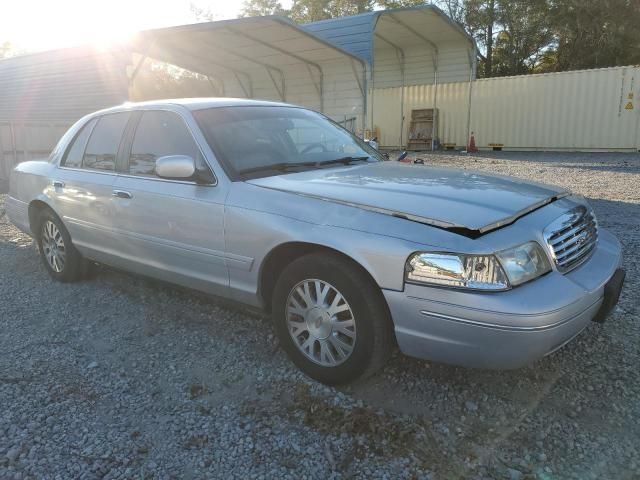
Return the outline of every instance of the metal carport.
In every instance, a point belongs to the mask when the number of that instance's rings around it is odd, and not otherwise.
[[[405,87],[411,85],[433,85],[429,107],[438,108],[438,85],[442,83],[469,82],[469,99],[471,94],[471,86],[476,74],[476,46],[474,40],[457,24],[438,8],[431,4],[413,7],[375,11],[353,16],[318,21],[302,26],[308,31],[364,59],[368,63],[370,84],[368,123],[372,127],[377,123],[388,124],[391,118],[398,118],[398,146],[404,143],[404,124]],[[399,111],[390,111],[386,109],[379,114],[375,112],[376,91],[395,87],[401,96],[394,99]]]
[[[321,112],[339,121],[351,120],[363,129],[366,116],[366,99],[367,87],[366,66],[363,60],[309,33],[286,18],[275,16],[236,19],[157,29],[140,32],[131,42],[132,49],[141,55],[131,75],[132,83],[144,59],[150,58],[171,64],[206,76],[222,96],[268,99],[303,105]]]

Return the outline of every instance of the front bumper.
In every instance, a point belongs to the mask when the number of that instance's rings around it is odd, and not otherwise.
[[[617,239],[605,230],[601,228],[597,248],[589,260],[569,273],[563,275],[554,270],[545,276],[506,292],[482,293],[406,284],[404,292],[383,290],[394,322],[396,338],[402,352],[415,357],[476,368],[509,369],[524,366],[561,347],[580,333],[599,312],[603,303],[605,287],[621,265],[621,246]]]

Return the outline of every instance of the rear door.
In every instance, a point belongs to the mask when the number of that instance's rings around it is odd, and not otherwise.
[[[124,132],[130,117],[130,112],[117,112],[90,119],[76,135],[64,155],[52,183],[51,194],[54,209],[62,219],[69,231],[74,244],[84,255],[103,261],[115,253],[113,225],[115,212],[112,197],[113,184],[116,178],[116,168],[117,158]]]
[[[194,180],[171,180],[160,178],[155,174],[155,159],[168,155],[188,155],[195,159],[199,169],[209,169],[203,153],[180,112],[167,110],[143,110],[136,125],[132,130],[125,154],[122,169],[113,187],[116,229],[121,238],[119,243],[124,245],[123,255],[126,260],[124,267],[165,280],[220,295],[226,294],[229,282],[224,251],[224,205],[225,191],[216,182],[201,185]]]

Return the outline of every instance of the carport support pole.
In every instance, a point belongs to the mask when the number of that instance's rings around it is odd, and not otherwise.
[[[363,103],[363,108],[362,127],[363,135],[366,128],[366,123],[368,104],[367,106],[368,101],[368,97],[370,89],[369,90],[368,82],[367,69],[366,64],[362,63],[363,79],[364,88]],[[373,89],[371,89],[372,101],[373,105]]]
[[[323,70],[319,67],[318,72],[319,70],[319,86],[320,108],[320,112],[324,114],[325,108],[324,87],[324,74]]]
[[[313,67],[318,71],[320,84],[317,88],[320,98],[321,112],[324,112],[324,75],[322,67],[318,64],[307,59],[263,40],[255,36],[228,26],[226,30],[260,44],[278,52],[284,55],[286,55],[299,61],[306,64],[309,67]],[[259,64],[260,63],[247,57],[242,57]],[[239,54],[231,52],[233,54],[240,56]],[[315,81],[312,77],[312,80],[315,85]],[[268,65],[264,64],[262,65],[266,67]],[[284,74],[281,75],[284,79]]]
[[[398,58],[400,64],[401,80],[401,87],[400,124],[400,141],[399,145],[402,149],[403,145],[404,121],[404,109],[405,87],[405,57],[404,50],[397,45],[381,35],[376,33],[375,36],[384,42],[390,45],[395,51]]]
[[[406,88],[405,83],[406,83],[405,70],[405,57],[403,52],[401,50],[402,56],[401,60],[402,64],[401,71],[401,91],[400,120],[400,148],[402,149],[404,146],[404,120],[405,116],[404,114],[405,92]]]
[[[438,50],[436,49],[432,59],[434,67],[434,93],[433,108],[432,131],[432,135],[431,150],[434,151],[435,149],[435,137],[438,130],[439,116],[437,111],[438,89]]]
[[[370,120],[370,124],[371,130],[373,133],[374,117],[374,113],[375,91],[375,76],[374,71],[375,67],[374,64],[374,60],[372,59],[370,68],[371,68],[370,74],[371,80],[371,97]],[[366,136],[366,120],[365,123],[363,133],[363,140]],[[366,119],[366,115],[365,118]]]
[[[218,87],[215,86],[210,75],[207,75],[206,77],[210,86],[217,92],[215,93],[220,93]],[[219,83],[220,82],[222,97],[226,97],[224,80],[222,78],[218,78]]]
[[[402,26],[414,35],[419,38],[433,49],[434,80],[435,84],[434,89],[434,120],[432,123],[432,143],[431,148],[434,149],[435,118],[435,106],[437,91],[438,80],[437,75],[438,66],[437,65],[439,52],[436,44],[432,41],[399,19],[392,13],[388,13],[388,16],[396,23]]]
[[[128,80],[128,90],[127,94],[128,96],[128,100],[132,100],[133,94],[133,88],[135,79],[139,73],[144,63],[148,57],[148,53],[153,44],[149,44],[145,50],[131,74]]]
[[[14,165],[18,164],[16,137],[15,130],[13,122],[9,122],[9,126],[11,146],[12,153],[13,157],[12,162],[7,171],[8,175],[10,173]]]
[[[470,131],[471,123],[472,95],[473,83],[475,77],[476,65],[476,54],[475,49],[469,51],[469,56],[470,72],[469,81],[468,102],[467,121],[465,149],[470,139],[471,129]]]
[[[253,97],[253,85],[251,77],[249,74],[243,71],[234,69],[220,63],[211,61],[210,59],[193,55],[193,57],[199,60],[204,61],[212,65],[217,66],[227,71],[231,72],[248,99]],[[185,65],[181,68],[186,68],[192,71],[206,75],[206,73],[190,66],[185,64],[178,59],[176,59],[175,55],[169,54],[164,61],[178,66]],[[249,91],[240,79],[240,76],[244,76],[248,82],[249,86]],[[184,54],[184,52],[180,49],[176,49],[178,54]]]

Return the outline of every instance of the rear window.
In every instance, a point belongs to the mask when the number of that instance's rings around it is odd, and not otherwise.
[[[82,167],[89,169],[104,170],[111,171],[115,170],[116,158],[121,139],[130,115],[127,111],[120,113],[108,114],[100,118],[92,132],[83,157]]]
[[[61,165],[71,168],[80,168],[82,164],[82,159],[90,135],[97,121],[95,118],[85,124],[85,125],[76,136],[62,161]]]

